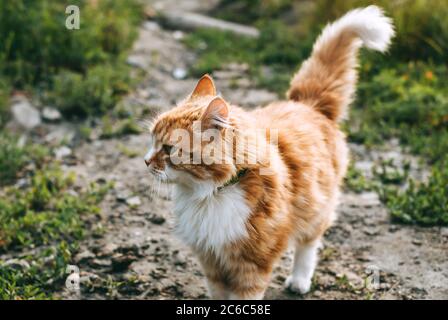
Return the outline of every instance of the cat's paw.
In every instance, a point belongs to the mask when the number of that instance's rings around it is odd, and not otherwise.
[[[295,293],[305,294],[308,293],[311,287],[311,279],[298,278],[296,277],[290,276],[286,279],[285,284],[285,288]]]

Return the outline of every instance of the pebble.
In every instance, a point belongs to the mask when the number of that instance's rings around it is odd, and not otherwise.
[[[155,22],[151,21],[147,21],[143,23],[143,28],[149,31],[155,31],[160,30],[160,26]]]
[[[30,268],[30,264],[26,261],[21,259],[9,259],[11,260],[7,260],[3,265],[3,266],[7,266],[16,269],[28,269]]]
[[[365,227],[363,230],[364,234],[368,235],[369,236],[374,236],[379,234],[379,233],[378,229]]]
[[[165,224],[166,219],[163,217],[159,215],[154,214],[150,216],[148,220],[154,224],[159,225],[163,224],[164,222]]]
[[[95,258],[95,256],[91,251],[87,250],[84,251],[76,255],[76,259],[78,262],[82,262],[90,259]]]
[[[322,296],[322,292],[318,290],[314,291],[313,295],[317,297],[321,297]]]
[[[66,123],[53,127],[50,132],[45,136],[44,140],[48,143],[55,144],[55,145],[60,144],[63,142],[67,143],[71,143],[75,137],[76,135],[76,130],[73,126],[67,125],[66,126]]]
[[[72,154],[72,150],[66,146],[62,146],[58,148],[54,150],[54,152],[56,159],[60,160],[71,155]]]
[[[147,67],[147,63],[146,58],[138,55],[132,55],[128,57],[126,61],[130,66],[142,69],[144,69]]]
[[[28,187],[30,184],[29,180],[25,178],[21,178],[19,179],[18,179],[15,185],[17,188],[22,189]]]
[[[132,193],[131,191],[127,190],[120,190],[122,191],[118,191],[116,195],[116,200],[122,202],[126,202],[127,199],[131,197]]]
[[[19,125],[28,130],[30,130],[41,124],[41,118],[40,113],[29,101],[26,97],[21,96],[16,99],[15,103],[11,107],[11,109],[14,119]]]
[[[99,277],[99,276],[93,273],[87,272],[83,272],[82,275],[79,280],[81,284],[84,284],[92,282],[100,278]]]
[[[67,194],[74,197],[79,197],[78,191],[77,193],[75,190],[71,189],[69,190],[67,190],[66,193]]]
[[[117,251],[118,247],[115,243],[108,243],[103,247],[101,247],[99,252],[97,253],[101,256],[109,256],[113,254],[116,249]]]
[[[173,261],[174,265],[179,266],[185,267],[187,264],[186,258],[183,254],[179,253],[175,254],[173,254]]]
[[[183,68],[175,68],[172,74],[175,79],[180,80],[184,79],[187,75],[187,70]]]
[[[109,260],[94,259],[88,262],[91,267],[109,267],[111,265],[111,261]]]
[[[378,194],[375,192],[365,192],[360,195],[361,201],[360,201],[362,206],[366,207],[370,207],[377,206],[381,204]]]
[[[141,205],[141,201],[139,197],[137,196],[136,196],[126,199],[126,204],[131,207],[137,207]]]
[[[54,122],[60,120],[62,116],[61,117],[61,113],[56,109],[51,107],[45,107],[42,112],[42,117],[46,120],[52,122]]]
[[[172,33],[174,34],[172,34],[174,39],[177,40],[182,40],[184,37],[184,33],[182,31],[178,30],[177,30]]]
[[[391,225],[390,227],[389,225],[389,229],[388,227],[389,232],[394,232],[398,231],[399,228],[395,225]]]

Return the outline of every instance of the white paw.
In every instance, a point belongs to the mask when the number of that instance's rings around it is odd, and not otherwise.
[[[306,294],[310,290],[311,286],[311,279],[298,278],[296,277],[290,276],[286,279],[285,284],[285,288],[293,292],[302,294]]]

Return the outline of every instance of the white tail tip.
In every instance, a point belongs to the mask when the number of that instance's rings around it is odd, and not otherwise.
[[[387,50],[390,44],[391,40],[395,33],[392,21],[390,18],[385,16],[383,11],[381,8],[372,5],[365,8],[356,9],[349,12],[327,28],[332,33],[343,31],[351,31],[357,34],[367,48],[383,52]]]

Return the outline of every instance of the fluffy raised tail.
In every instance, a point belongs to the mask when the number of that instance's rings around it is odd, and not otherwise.
[[[364,46],[368,48],[382,52],[386,51],[394,34],[394,29],[391,19],[385,16],[380,8],[373,5],[365,8],[352,10],[333,23],[326,26],[314,45],[311,57],[306,60],[292,79],[290,87],[287,94],[289,99],[306,103],[322,113],[330,119],[336,121],[342,119],[346,112],[347,107],[353,99],[357,78],[357,53],[360,47]]]

